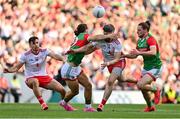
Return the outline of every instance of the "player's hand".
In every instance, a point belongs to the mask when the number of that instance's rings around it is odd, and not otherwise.
[[[112,35],[112,40],[116,40],[121,37],[121,36],[120,32],[118,32],[113,34]]]
[[[64,54],[68,51],[62,51],[61,55],[63,56],[67,54]]]
[[[140,55],[140,53],[137,49],[134,49],[129,53],[135,55]]]
[[[117,39],[121,37],[121,32],[117,32],[116,35]]]
[[[67,51],[66,50],[65,55],[71,54],[75,54],[75,51],[71,49]]]
[[[108,63],[110,62],[105,62],[101,64],[101,69],[103,69],[110,64]]]

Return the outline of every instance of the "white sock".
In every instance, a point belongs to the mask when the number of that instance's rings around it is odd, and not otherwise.
[[[68,103],[63,100],[61,100],[60,103],[63,103],[61,104],[66,105]]]
[[[85,104],[85,108],[91,108],[91,104]]]

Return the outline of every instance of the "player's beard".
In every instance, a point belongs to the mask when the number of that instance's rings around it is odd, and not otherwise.
[[[143,38],[145,35],[146,34],[138,34],[139,38]]]
[[[148,34],[148,32],[142,32],[142,33],[137,35],[141,38],[145,38]]]
[[[38,54],[39,52],[39,47],[34,47],[36,48],[32,49],[32,51],[34,54]]]

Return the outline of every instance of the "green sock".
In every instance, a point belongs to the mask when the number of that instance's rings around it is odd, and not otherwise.
[[[150,105],[153,106],[155,104],[151,101],[150,100]]]
[[[148,104],[148,107],[152,107],[154,104],[151,100]]]

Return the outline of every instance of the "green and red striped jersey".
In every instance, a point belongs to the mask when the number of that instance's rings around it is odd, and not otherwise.
[[[80,33],[77,37],[77,39],[73,45],[72,44],[71,49],[77,49],[84,46],[85,45],[89,43],[88,39],[87,41],[89,34],[85,33]],[[78,53],[74,54],[69,54],[67,60],[68,62],[72,62],[77,65],[81,64],[81,62],[85,54],[86,53]]]
[[[152,37],[149,33],[147,37],[143,39],[139,38],[137,44],[137,49],[140,51],[148,51],[150,50],[150,46],[156,46],[157,53],[156,54],[156,55],[143,56],[144,62],[144,69],[146,70],[155,69],[153,68],[158,69],[160,69],[162,65],[162,60],[161,62],[159,48],[157,42],[154,38],[155,37]]]

